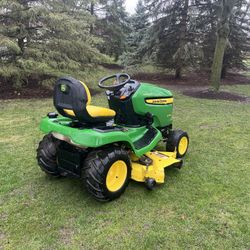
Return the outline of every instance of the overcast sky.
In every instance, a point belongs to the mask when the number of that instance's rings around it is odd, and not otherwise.
[[[133,14],[135,10],[136,5],[138,1],[139,0],[126,0],[126,2],[125,3],[127,12],[130,12],[128,13]]]

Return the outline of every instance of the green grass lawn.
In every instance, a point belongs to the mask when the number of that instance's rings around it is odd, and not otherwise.
[[[250,76],[250,58],[249,58],[244,61],[247,68],[246,73],[245,71],[245,75]]]
[[[222,90],[224,90],[235,93],[245,96],[249,96],[250,98],[250,85],[223,85],[221,89]]]
[[[249,200],[250,180],[250,104],[243,104],[235,102],[194,99],[175,93],[174,127],[188,131],[190,138],[190,150],[185,159],[185,167],[180,171],[172,169],[167,171],[165,184],[159,186],[152,192],[146,190],[143,184],[136,183],[132,181],[121,198],[110,203],[98,203],[83,190],[79,180],[66,178],[54,179],[47,176],[39,169],[35,160],[37,144],[43,135],[38,128],[41,117],[53,110],[52,100],[23,100],[1,101],[0,134],[0,249],[190,249],[250,249],[250,204]],[[99,105],[106,102],[103,96],[94,97]],[[238,86],[236,91],[245,93],[246,89]]]

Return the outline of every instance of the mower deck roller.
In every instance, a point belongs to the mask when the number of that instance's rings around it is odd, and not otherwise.
[[[88,192],[96,199],[100,201],[110,201],[116,199],[125,191],[130,179],[145,183],[148,189],[153,189],[156,184],[164,183],[165,175],[164,168],[171,166],[181,169],[183,158],[188,150],[189,138],[186,132],[172,129],[173,96],[170,91],[153,85],[132,80],[129,75],[121,73],[104,78],[99,83],[99,87],[106,89],[109,108],[98,107],[91,104],[91,95],[87,85],[75,79],[68,77],[61,78],[55,83],[54,98],[54,105],[59,114],[52,112],[42,119],[40,126],[41,130],[47,134],[40,143],[37,152],[38,163],[42,170],[51,176],[72,176],[80,178]],[[166,152],[158,151],[154,149],[163,140],[165,144]]]

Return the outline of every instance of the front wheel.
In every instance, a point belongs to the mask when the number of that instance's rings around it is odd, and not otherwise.
[[[84,162],[84,165],[82,169],[82,178],[85,186],[88,192],[96,199],[100,201],[110,201],[115,199],[119,197],[125,190],[129,182],[131,171],[130,160],[127,152],[123,149],[116,146],[110,146],[109,148],[105,148],[97,150],[90,152]]]
[[[189,144],[189,138],[187,133],[181,130],[174,130],[170,132],[167,142],[166,149],[167,151],[174,152],[176,149],[177,157],[178,158],[180,158],[184,157],[187,152]]]

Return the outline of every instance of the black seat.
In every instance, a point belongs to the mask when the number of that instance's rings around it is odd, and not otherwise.
[[[115,111],[110,109],[96,106],[90,105],[91,101],[91,95],[89,90],[87,86],[82,82],[73,78],[69,77],[63,77],[58,80],[55,85],[54,92],[54,105],[59,113],[65,117],[69,117],[73,119],[77,119],[79,122],[88,123],[97,123],[106,122],[114,118],[116,114]]]

